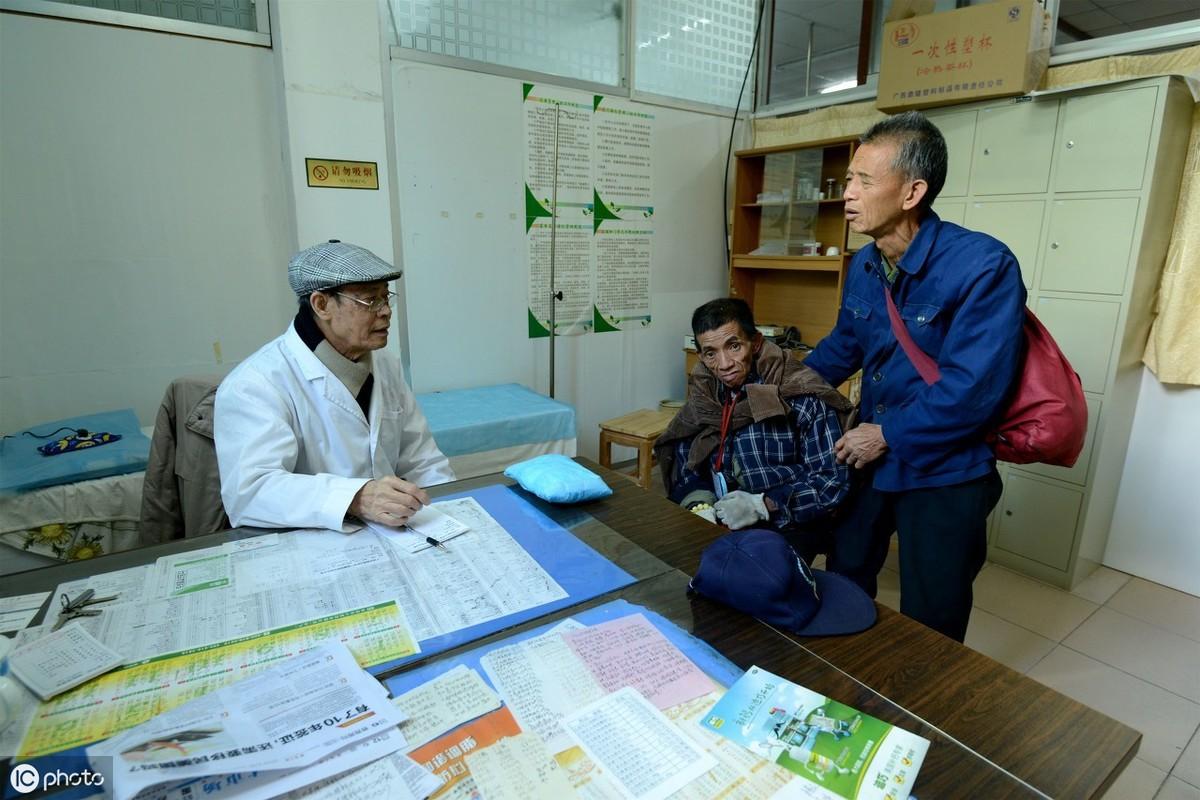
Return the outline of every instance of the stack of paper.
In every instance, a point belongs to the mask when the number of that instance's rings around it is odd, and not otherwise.
[[[383,536],[393,543],[413,553],[435,546],[434,542],[443,543],[470,530],[469,526],[432,505],[422,508],[411,517],[403,528],[396,528],[373,522],[368,522],[368,528]]]
[[[324,644],[286,660],[257,675],[203,696],[86,749],[94,769],[104,774],[106,787],[120,800],[155,785],[203,779],[205,785],[229,783],[222,776],[238,775],[242,778],[231,783],[238,791],[225,794],[242,798],[271,797],[328,778],[400,750],[407,743],[397,727],[405,717],[389,700],[384,689],[358,666],[350,652],[340,644]]]
[[[9,656],[9,665],[12,673],[43,700],[49,699],[111,670],[124,663],[123,657],[93,637],[77,622],[72,622],[59,630],[14,649]]]

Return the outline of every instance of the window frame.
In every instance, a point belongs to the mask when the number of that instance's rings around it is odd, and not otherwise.
[[[389,42],[389,56],[392,61],[407,61],[430,64],[536,83],[546,83],[562,87],[627,99],[633,102],[733,119],[735,109],[706,103],[641,91],[634,88],[636,81],[636,33],[634,29],[637,0],[623,0],[623,14],[618,47],[619,85],[604,84],[570,77],[495,64],[464,57],[424,52]],[[392,35],[398,35],[390,0],[384,0],[387,6]],[[751,72],[757,74],[757,64],[751,64]],[[739,116],[746,114],[746,107],[743,103]],[[747,95],[753,91],[753,86],[747,86]],[[753,58],[758,61],[758,49]]]
[[[269,15],[268,0],[256,0],[256,25],[259,31],[249,31],[221,26],[144,14],[83,6],[52,0],[0,0],[0,11],[26,14],[159,32],[271,48],[272,44]]]
[[[1075,42],[1051,45],[1049,67],[1112,56],[1144,53],[1179,48],[1200,43],[1200,19],[1189,22],[1184,22]],[[875,0],[872,29],[870,68],[876,70],[869,73],[866,82],[860,86],[825,95],[817,95],[771,104],[757,103],[751,118],[772,118],[842,104],[872,100],[877,97],[878,67],[875,50],[882,28],[882,1]],[[758,89],[755,100],[761,100],[766,86],[766,76],[770,69],[770,58],[763,58],[758,66]],[[1060,0],[1045,0],[1047,10],[1051,15],[1051,30],[1057,33]],[[771,26],[765,23],[760,34],[759,51],[769,47]],[[766,0],[768,18],[777,0]]]

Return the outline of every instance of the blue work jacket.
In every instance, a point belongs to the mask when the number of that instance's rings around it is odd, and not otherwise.
[[[984,438],[1005,406],[1023,356],[1022,325],[1026,295],[1017,260],[1006,246],[991,236],[943,221],[929,210],[897,266],[900,272],[891,290],[901,317],[916,344],[938,363],[941,379],[926,386],[891,331],[885,294],[888,288],[879,251],[873,243],[859,251],[850,264],[836,327],[804,361],[835,386],[862,368],[861,421],[879,424],[889,448],[877,463],[872,483],[880,491],[899,491],[956,484],[987,475],[994,466],[994,455]]]

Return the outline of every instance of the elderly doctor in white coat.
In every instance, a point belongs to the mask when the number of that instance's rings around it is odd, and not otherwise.
[[[215,400],[214,433],[224,506],[233,526],[352,529],[358,519],[399,526],[430,500],[423,487],[455,480],[447,459],[438,447],[395,358],[383,352],[393,314],[388,282],[402,273],[364,248],[333,240],[301,251],[289,264],[289,283],[301,302],[298,314],[283,335],[265,345],[236,368],[221,383]]]

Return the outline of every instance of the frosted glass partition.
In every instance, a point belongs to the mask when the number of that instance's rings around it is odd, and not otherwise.
[[[55,0],[65,4],[141,14],[169,19],[206,24],[249,31],[257,31],[257,14],[254,0]]]
[[[469,59],[491,64],[614,86],[621,85],[621,45],[624,35],[624,1],[618,0],[391,0],[399,46],[419,52]]]
[[[634,35],[635,90],[730,108],[735,106],[752,50],[755,22],[755,0],[641,0],[635,4],[636,12]]]

